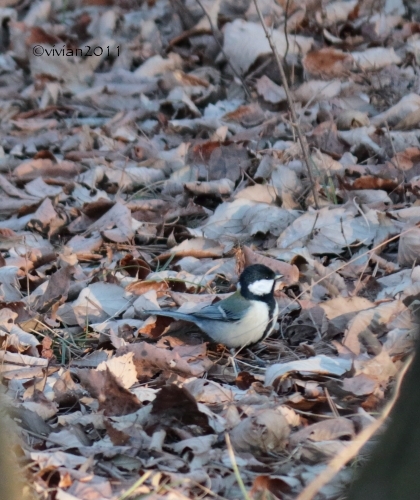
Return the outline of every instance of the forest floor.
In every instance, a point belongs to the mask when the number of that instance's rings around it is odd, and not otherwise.
[[[25,481],[25,496],[48,500],[203,499],[344,499],[358,467],[371,447],[370,441],[359,455],[351,448],[362,431],[386,420],[383,409],[413,348],[416,327],[406,299],[420,293],[420,83],[420,10],[416,2],[357,0],[331,2],[314,0],[41,0],[37,2],[6,0],[0,9],[0,352],[3,396],[17,441],[13,444]],[[274,292],[279,306],[278,328],[270,338],[236,355],[239,375],[235,376],[225,346],[214,345],[190,324],[144,314],[144,310],[170,306],[190,313],[234,291],[244,266],[262,262],[284,276]],[[339,453],[344,465],[310,493],[303,490],[328,470],[328,462]]]

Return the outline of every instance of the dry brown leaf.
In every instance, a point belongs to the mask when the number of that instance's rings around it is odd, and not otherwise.
[[[279,86],[271,80],[265,75],[257,80],[256,87],[258,94],[264,98],[264,100],[270,103],[277,104],[281,102],[286,100],[286,94],[283,87]]]
[[[417,109],[412,112],[405,117],[395,125],[394,130],[409,130],[414,128],[418,128],[418,125],[420,121],[420,109]]]
[[[318,355],[309,359],[305,359],[278,364],[273,364],[267,369],[265,377],[265,386],[275,385],[277,379],[279,380],[284,375],[290,372],[298,372],[302,374],[309,374],[342,375],[351,369],[351,361],[347,359],[335,358],[322,355]]]
[[[224,49],[228,58],[238,71],[245,73],[258,57],[267,54],[271,54],[271,50],[261,25],[257,23],[246,22],[241,19],[236,19],[232,23],[228,23],[225,27],[224,38]],[[305,53],[309,51],[313,42],[312,38],[295,35],[291,41],[287,45],[286,35],[280,30],[273,30],[271,34],[275,45],[279,54],[283,56],[288,47],[290,54]]]
[[[350,189],[358,190],[363,189],[372,189],[377,190],[381,189],[387,191],[393,191],[397,188],[400,183],[396,180],[390,179],[382,179],[377,177],[369,176],[366,176],[356,179]]]
[[[217,243],[217,241],[198,237],[190,240],[185,240],[180,244],[174,247],[168,252],[160,254],[157,258],[157,260],[165,260],[169,258],[173,255],[177,257],[185,257],[189,256],[197,258],[197,259],[222,257],[224,250],[222,246]]]
[[[125,355],[119,356],[115,356],[110,359],[99,364],[97,368],[98,371],[108,371],[113,374],[116,379],[120,385],[127,389],[133,386],[137,382],[137,378],[136,369],[134,365],[133,359],[134,355],[132,352],[129,352]]]
[[[99,400],[99,409],[104,411],[104,415],[111,416],[125,415],[136,412],[142,406],[138,398],[120,384],[108,368],[104,370],[99,371],[84,369],[78,369],[77,374],[81,381],[81,384],[87,388],[93,397]]]
[[[368,330],[378,335],[383,328],[394,318],[406,309],[401,301],[396,300],[394,301],[380,304],[375,307],[363,310],[354,316],[349,323],[342,344],[355,354],[359,354],[362,348],[360,335]]]
[[[338,77],[348,73],[353,62],[352,56],[339,50],[332,48],[323,48],[316,51],[310,52],[303,58],[302,63],[306,71],[315,77],[330,78]]]
[[[369,127],[370,123],[367,113],[362,112],[355,110],[345,110],[338,115],[337,120],[337,130],[349,130],[354,128],[363,127]]]
[[[126,286],[126,291],[131,293],[135,295],[142,295],[152,290],[157,292],[158,297],[164,295],[169,289],[167,282],[163,281],[146,281],[138,280],[140,281],[135,281]]]
[[[251,491],[251,495],[261,494],[266,495],[267,491],[279,499],[283,498],[283,494],[290,493],[291,489],[290,485],[283,479],[281,477],[260,475],[255,478],[252,487]]]
[[[305,428],[290,435],[289,446],[292,449],[308,440],[317,442],[318,441],[328,441],[338,439],[348,440],[354,438],[355,434],[355,431],[353,422],[345,418],[333,418],[312,424]]]
[[[317,11],[315,16],[317,21],[319,25],[328,27],[347,20],[357,5],[357,0],[352,0],[350,1],[336,1],[329,4],[321,11]]]
[[[216,240],[222,237],[230,239],[234,237],[240,238],[250,234],[265,233],[279,234],[297,217],[297,213],[274,206],[268,205],[264,203],[257,203],[244,199],[238,199],[230,203],[226,202],[218,206],[214,214],[208,218],[204,225],[200,228],[195,229],[194,233],[204,234],[205,237]]]
[[[311,80],[302,84],[294,93],[294,98],[298,101],[304,103],[316,101],[328,100],[334,98],[341,92],[341,84],[340,80],[336,79],[328,81],[320,80]]]
[[[50,159],[38,159],[25,162],[15,168],[13,174],[18,178],[22,180],[28,180],[35,179],[40,176],[56,177],[73,178],[81,172],[81,167],[78,167],[74,162],[65,161],[54,164]]]
[[[233,143],[230,141],[221,142],[217,141],[208,141],[203,143],[199,143],[191,147],[188,153],[186,160],[193,165],[199,165],[204,163],[206,167],[205,181],[217,181],[221,179],[228,179],[235,183],[239,178],[242,172],[247,170],[251,163],[248,152],[242,143]]]
[[[306,212],[289,225],[282,233],[277,241],[277,246],[282,249],[297,247],[306,247],[312,254],[333,253],[341,253],[343,249],[359,241],[367,242],[372,240],[376,232],[374,221],[370,222],[361,217],[355,217],[358,212],[354,205],[345,205],[322,208],[319,212]]]
[[[330,176],[336,173],[341,173],[344,169],[340,162],[336,161],[328,155],[317,150],[311,156],[311,160],[315,165],[316,169],[321,173],[326,174]]]
[[[403,61],[395,52],[393,48],[375,47],[374,48],[370,48],[360,52],[352,52],[351,55],[355,62],[355,66],[362,71],[377,70],[392,64],[399,64]]]
[[[200,411],[194,398],[185,388],[181,388],[173,384],[165,386],[160,390],[152,404],[152,415],[158,418],[161,425],[168,426],[169,428],[175,424],[185,426],[197,426],[202,428],[206,434],[209,430],[209,421],[207,416]]]
[[[414,164],[420,162],[420,149],[417,147],[410,147],[402,151],[396,153],[391,160],[394,164],[398,165],[398,168],[404,171],[409,170],[414,166]]]
[[[263,185],[255,184],[257,185],[250,186],[238,192],[235,196],[236,199],[246,199],[260,203],[274,204],[277,199],[277,191],[274,186],[267,185]]]
[[[235,111],[228,113],[221,118],[227,122],[231,121],[240,123],[244,126],[254,126],[259,124],[263,122],[265,117],[263,112],[259,105],[253,102],[252,104],[240,106]]]
[[[135,259],[132,254],[127,254],[120,260],[119,267],[126,272],[132,277],[142,280],[146,278],[151,271],[149,264],[145,260],[141,259]]]
[[[206,357],[206,349],[205,344],[193,346],[177,346],[170,350],[158,347],[154,345],[143,342],[123,347],[117,350],[117,355],[123,355],[127,353],[134,353],[133,360],[137,371],[137,375],[140,380],[148,380],[156,374],[162,371],[172,371],[180,374],[184,376],[201,376],[212,366],[212,362]]]
[[[199,402],[209,404],[218,404],[231,402],[234,398],[233,391],[227,386],[222,386],[214,381],[210,382],[204,379],[195,379],[183,385],[194,397]]]
[[[187,191],[195,195],[208,195],[229,196],[233,191],[234,187],[234,183],[229,179],[221,179],[217,181],[201,182],[203,181],[189,182],[185,183],[184,186]]]
[[[121,314],[129,307],[130,303],[129,297],[126,297],[124,289],[117,285],[109,283],[98,282],[92,284],[87,287],[82,289],[77,299],[73,302],[72,306],[73,312],[80,326],[85,326],[87,321],[94,323],[104,321],[115,315]]]
[[[131,240],[134,235],[131,213],[129,209],[123,203],[117,203],[101,217],[88,227],[90,232],[96,231],[100,231],[101,235],[110,240],[119,243],[123,243]]]
[[[381,384],[386,382],[397,373],[397,369],[390,357],[383,349],[378,355],[372,358],[368,359],[361,357],[354,361],[355,375],[364,374]]]
[[[56,415],[58,411],[58,406],[56,403],[49,400],[46,397],[41,391],[35,390],[32,397],[25,400],[22,404],[23,407],[38,414],[45,421],[50,419]]]
[[[74,268],[71,266],[67,266],[54,273],[49,281],[46,289],[43,295],[38,297],[37,298],[36,302],[32,303],[32,307],[37,311],[44,314],[56,304],[61,304],[66,300],[70,286],[70,279],[74,272]]]
[[[410,267],[417,264],[419,260],[420,242],[420,228],[412,227],[411,229],[400,237],[398,247],[398,264],[405,267]]]
[[[390,126],[395,126],[407,117],[414,112],[419,109],[420,105],[420,96],[416,94],[412,93],[402,97],[399,102],[382,113],[377,115],[371,119],[371,123],[377,126],[384,124],[386,122]]]
[[[249,452],[259,454],[259,453],[280,452],[285,448],[290,432],[290,428],[285,418],[282,413],[274,410],[264,409],[256,411],[253,415],[244,419],[229,433],[234,449],[238,452]]]
[[[166,59],[162,58],[160,55],[156,55],[150,58],[146,61],[138,68],[135,71],[135,75],[139,77],[151,77],[169,72],[176,70],[182,69],[182,59],[178,54],[174,53],[169,53]]]
[[[357,396],[361,396],[371,394],[374,392],[378,385],[377,381],[368,376],[363,373],[349,378],[345,378],[342,385],[343,389]]]

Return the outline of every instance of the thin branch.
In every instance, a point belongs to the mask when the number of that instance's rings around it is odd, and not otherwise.
[[[289,42],[287,28],[288,28],[289,12],[289,6],[290,0],[287,0],[286,4],[285,13],[284,32],[284,33],[286,40],[286,50],[284,55],[284,59],[286,59],[289,49]]]
[[[279,54],[265,23],[264,19],[257,0],[253,0],[255,6],[261,23],[263,27],[265,34],[276,60],[285,92],[288,104],[292,117],[293,126],[296,130],[298,138],[303,154],[314,199],[315,207],[319,209],[319,200],[314,181],[310,165],[310,160],[304,137],[298,123],[295,107],[290,91],[287,80]]]
[[[153,473],[154,472],[149,470],[144,473],[137,481],[118,498],[118,500],[124,500],[130,497],[134,493],[136,489],[142,485]]]
[[[212,33],[215,40],[230,67],[235,75],[241,82],[245,92],[249,99],[249,100],[253,100],[250,92],[244,79],[243,78],[230,61],[224,49],[217,36],[217,29],[214,25],[210,15],[208,13],[202,4],[201,0],[196,0],[199,5],[203,11],[206,17],[209,22]]]
[[[229,434],[225,432],[225,438],[228,452],[232,467],[234,471],[235,477],[243,496],[244,500],[251,500],[249,495],[243,482],[236,460],[233,448],[231,443]]]
[[[403,367],[398,377],[395,391],[392,398],[385,407],[380,417],[363,430],[351,443],[333,458],[325,469],[299,494],[296,500],[312,500],[322,487],[333,479],[338,472],[345,466],[348,461],[355,457],[362,447],[366,444],[385,422],[394,406],[399,396],[403,379],[415,356],[412,354]]]

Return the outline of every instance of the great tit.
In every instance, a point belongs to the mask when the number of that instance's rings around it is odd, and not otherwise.
[[[237,291],[227,298],[213,305],[209,305],[194,313],[185,313],[168,310],[148,310],[143,312],[153,315],[165,316],[194,323],[214,341],[223,344],[229,348],[242,348],[256,343],[263,340],[271,334],[276,324],[278,313],[278,306],[274,296],[275,281],[282,276],[277,275],[265,265],[256,264],[246,267],[240,277]]]

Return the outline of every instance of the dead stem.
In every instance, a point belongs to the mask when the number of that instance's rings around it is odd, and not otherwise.
[[[275,57],[284,89],[285,91],[288,104],[292,117],[292,124],[296,131],[300,145],[302,150],[313,195],[315,207],[319,210],[319,199],[312,173],[310,163],[309,153],[306,144],[304,136],[298,123],[294,102],[289,88],[287,80],[279,54],[265,23],[264,19],[257,0],[253,0],[255,6],[261,23],[268,41],[271,49]]]

